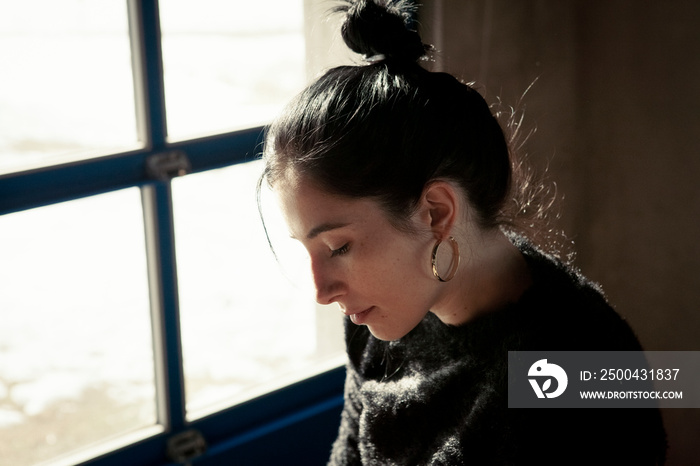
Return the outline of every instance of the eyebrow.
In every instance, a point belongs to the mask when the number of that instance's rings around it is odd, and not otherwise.
[[[345,227],[350,224],[346,223],[324,223],[313,228],[309,231],[307,235],[307,239],[312,239],[322,233],[333,230]]]

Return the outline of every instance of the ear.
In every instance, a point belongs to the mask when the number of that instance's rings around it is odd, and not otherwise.
[[[444,181],[434,181],[425,187],[421,201],[423,213],[422,219],[430,228],[436,237],[440,239],[445,238],[450,235],[450,233],[457,220],[459,208],[459,193],[451,183]]]

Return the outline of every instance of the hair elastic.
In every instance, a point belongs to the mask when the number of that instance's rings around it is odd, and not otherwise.
[[[386,56],[383,54],[376,54],[374,55],[365,57],[363,60],[369,64],[373,64],[382,61],[386,59]]]

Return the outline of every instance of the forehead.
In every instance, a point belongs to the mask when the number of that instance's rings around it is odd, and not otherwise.
[[[320,227],[332,225],[336,226],[347,225],[360,226],[376,222],[384,223],[385,219],[384,213],[376,201],[368,198],[351,198],[333,194],[319,187],[302,176],[289,174],[277,182],[273,188],[278,203],[292,236],[299,239],[304,239]]]

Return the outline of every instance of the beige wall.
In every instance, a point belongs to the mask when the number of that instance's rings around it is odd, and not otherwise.
[[[518,105],[519,97],[537,79],[519,107],[525,109],[526,127],[538,129],[526,145],[534,163],[548,166],[563,198],[560,225],[575,242],[576,263],[588,276],[602,284],[611,302],[634,328],[647,350],[700,350],[700,110],[700,1],[587,0],[424,0],[419,17],[424,37],[440,50],[434,67],[449,71],[467,81],[474,81],[490,103],[498,96],[508,105]],[[700,459],[700,410],[665,410],[664,415],[670,442],[669,465],[696,464]]]

